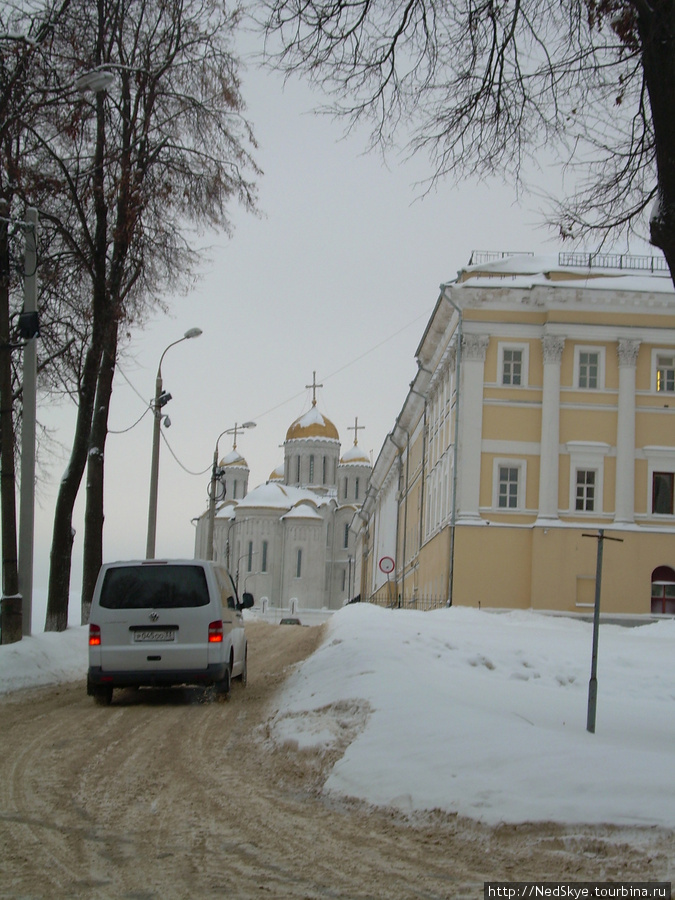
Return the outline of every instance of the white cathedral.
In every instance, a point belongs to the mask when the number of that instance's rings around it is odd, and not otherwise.
[[[217,505],[213,533],[213,559],[225,564],[237,582],[239,593],[251,591],[258,606],[296,612],[303,609],[337,609],[360,592],[360,580],[354,553],[355,535],[350,526],[365,497],[372,468],[369,457],[358,445],[358,431],[362,428],[355,419],[353,446],[340,457],[340,436],[333,423],[319,412],[316,403],[316,382],[314,378],[312,407],[288,427],[284,447],[284,464],[274,471],[266,483],[248,492],[249,466],[236,448],[236,432],[233,450],[219,462],[220,483],[224,488],[224,499]],[[208,509],[197,519],[195,558],[208,557]]]

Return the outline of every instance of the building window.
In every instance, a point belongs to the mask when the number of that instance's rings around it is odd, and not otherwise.
[[[268,545],[268,541],[264,540],[262,543],[262,549],[261,570],[263,573],[267,572]]]
[[[522,350],[512,349],[506,349],[503,351],[502,382],[505,385],[511,385],[518,386],[522,384],[522,373],[523,369]]]
[[[347,549],[349,544],[349,524],[345,524],[344,529],[344,537],[343,546],[346,550]]]
[[[300,476],[301,462],[299,454],[296,460],[296,480],[299,485],[300,482]]]
[[[342,572],[342,591],[344,592],[346,588],[346,577],[347,573],[345,569],[343,569]]]
[[[518,509],[519,469],[517,466],[500,465],[498,469],[499,476],[498,489],[498,508],[503,509]]]
[[[527,344],[516,344],[498,343],[498,381],[502,386],[518,387],[528,385],[529,348]]]
[[[675,479],[675,473],[669,472],[654,472],[652,478],[652,514],[661,515],[673,515],[673,491]]]
[[[653,571],[651,581],[651,614],[675,614],[675,571],[671,568],[667,566],[660,566]]]
[[[296,559],[296,578],[301,578],[302,570],[302,549],[298,549]]]
[[[348,480],[346,477],[344,480],[343,495],[344,499],[348,499]]]
[[[358,500],[359,498],[359,477],[355,478],[355,499]]]
[[[314,455],[312,454],[309,458],[309,483],[312,484],[314,483]]]
[[[323,456],[322,465],[322,483],[325,485],[327,482],[327,460],[326,456]]]
[[[579,351],[578,360],[578,387],[582,389],[596,389],[599,387],[600,355],[597,351],[585,351]]]
[[[596,470],[589,470],[579,469],[576,473],[576,494],[575,509],[578,511],[595,511],[596,476]]]
[[[248,545],[247,556],[247,571],[250,572],[252,571],[253,541],[249,541]]]
[[[675,356],[671,355],[658,354],[656,364],[656,388],[657,392],[675,392]]]

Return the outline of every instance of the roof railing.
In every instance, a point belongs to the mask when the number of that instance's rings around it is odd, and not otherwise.
[[[669,272],[669,267],[664,257],[643,255],[576,252],[560,252],[558,256],[559,266],[570,267],[613,269],[650,272]]]
[[[469,266],[482,265],[502,259],[515,256],[527,256],[531,257],[535,255],[533,252],[521,251],[485,251],[473,250],[468,265]]]

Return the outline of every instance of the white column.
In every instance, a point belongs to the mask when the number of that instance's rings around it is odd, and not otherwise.
[[[620,340],[617,349],[619,364],[619,387],[616,458],[615,521],[625,523],[634,522],[635,464],[635,412],[636,364],[640,343],[636,340]]]
[[[489,336],[465,334],[462,339],[461,359],[460,412],[459,433],[457,437],[459,450],[457,463],[458,501],[457,509],[459,518],[480,518],[479,509],[483,404],[484,365]]]
[[[538,519],[558,519],[559,452],[560,432],[560,367],[565,338],[560,336],[547,335],[542,338],[544,367],[543,378],[540,458],[539,504]]]

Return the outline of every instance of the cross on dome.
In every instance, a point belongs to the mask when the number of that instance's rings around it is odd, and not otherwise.
[[[350,427],[346,430],[354,430],[355,434],[354,435],[354,446],[358,445],[358,430],[365,430],[365,426],[358,426],[358,417],[355,417],[355,425]]]
[[[240,430],[240,426],[236,423],[233,429],[233,449],[236,450],[237,446],[237,438],[238,430]]]
[[[311,388],[313,392],[312,406],[316,406],[316,392],[317,388],[323,388],[323,384],[316,384],[316,371],[313,371],[313,380],[312,384],[304,386],[308,389]]]

